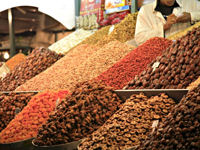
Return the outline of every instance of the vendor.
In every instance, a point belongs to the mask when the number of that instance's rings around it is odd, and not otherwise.
[[[138,46],[139,45],[143,43],[147,40],[153,37],[168,37],[168,36],[176,33],[188,27],[193,23],[200,20],[200,9],[197,4],[197,0],[155,0],[154,2],[146,5],[142,6],[138,14],[135,33],[135,40]]]

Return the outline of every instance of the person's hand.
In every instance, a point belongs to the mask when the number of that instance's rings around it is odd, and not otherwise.
[[[171,26],[177,22],[177,17],[173,14],[172,14],[167,17],[167,21],[165,25],[164,26],[164,31],[165,31],[171,28]]]
[[[177,18],[177,22],[186,22],[191,21],[191,14],[186,12],[183,12],[183,16],[182,14],[181,16]]]

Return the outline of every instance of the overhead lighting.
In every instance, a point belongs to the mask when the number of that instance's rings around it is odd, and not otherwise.
[[[8,52],[5,52],[4,55],[4,59],[6,59],[7,60],[10,56]]]

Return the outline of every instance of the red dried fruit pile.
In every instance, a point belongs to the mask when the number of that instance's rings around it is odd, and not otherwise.
[[[79,83],[75,88],[71,95],[67,96],[65,101],[62,101],[60,105],[58,106],[56,111],[52,113],[47,121],[38,132],[37,138],[33,141],[37,145],[51,145],[62,144],[74,141],[77,141],[85,137],[90,134],[101,126],[102,126],[105,121],[117,110],[122,102],[112,88],[108,87],[103,84],[99,82],[89,81],[91,82],[87,82]]]
[[[138,76],[137,76],[124,88],[127,89],[134,89],[138,88],[143,89],[180,89],[187,88],[188,85],[192,82],[196,80],[200,75],[200,27],[198,27],[189,32],[184,36],[171,45],[170,48],[165,51],[161,57],[157,57],[157,59],[150,64],[148,65],[147,69]]]
[[[60,99],[66,98],[65,97],[68,93],[67,91],[63,91],[53,92],[48,91],[46,92],[40,93],[34,96],[23,110],[16,116],[0,134],[0,143],[7,143],[14,142],[27,139],[32,138],[36,136],[39,128],[44,123],[45,123],[49,116],[49,113],[55,110],[56,105],[58,97]]]
[[[162,52],[170,46],[172,42],[169,40],[162,38],[154,37],[156,38],[152,38],[128,54],[121,60],[115,64],[110,68],[99,76],[98,75],[97,79],[101,80],[106,83],[106,84],[115,88],[116,89],[121,89],[131,81],[135,75],[137,75],[143,71],[147,66],[147,64],[148,64],[158,56],[162,54]]]
[[[28,56],[27,55],[26,60],[19,64],[9,73],[6,76],[3,80],[0,80],[0,91],[12,91],[16,89],[16,88],[24,83],[28,80],[45,70],[62,57],[64,56],[60,54],[58,54],[47,49],[41,48],[31,51],[33,52]]]

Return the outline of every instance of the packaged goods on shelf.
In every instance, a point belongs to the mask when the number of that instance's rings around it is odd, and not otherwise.
[[[159,57],[154,61],[148,65],[147,69],[138,76],[135,77],[128,85],[123,88],[127,89],[138,89],[136,88],[145,89],[165,89],[163,88],[170,89],[180,89],[187,88],[188,85],[197,79],[200,75],[200,40],[199,42],[200,34],[200,27],[198,27],[189,32],[184,36],[175,42],[165,51],[164,51],[163,55]]]
[[[69,93],[66,91],[62,91],[54,92],[48,91],[46,92],[36,94],[38,95],[33,96],[29,102],[19,114],[9,123],[5,129],[0,132],[0,143],[8,143],[15,142],[32,138],[36,136],[38,131],[39,127],[41,127],[43,123],[47,120],[50,112],[54,110],[55,110],[56,104],[58,99],[62,100]]]
[[[76,85],[72,94],[67,96],[65,101],[64,99],[57,108],[56,111],[51,113],[48,120],[40,129],[36,138],[33,143],[40,146],[43,145],[53,145],[62,144],[74,141],[77,141],[85,137],[90,134],[101,126],[102,126],[105,121],[116,111],[123,102],[111,88],[104,85],[99,82],[90,81],[86,82],[80,83]]]
[[[137,75],[143,71],[151,61],[155,59],[157,56],[161,55],[164,50],[165,50],[171,45],[172,41],[162,38],[155,37],[157,38],[152,38],[126,55],[126,56],[115,64],[110,68],[98,76],[97,79],[101,80],[108,85],[115,88],[116,89],[121,89],[126,85],[127,85],[130,80],[136,75]]]
[[[168,150],[175,149],[200,149],[200,126],[199,122],[200,118],[200,86],[198,86],[198,87],[188,93],[180,102],[180,103],[175,106],[167,117],[163,124],[159,125],[153,134],[137,148],[140,149],[164,149]]]
[[[142,94],[137,95],[135,94],[128,99],[126,101],[114,115],[113,115],[98,129],[89,136],[84,139],[81,143],[78,148],[79,150],[94,149],[126,149],[130,148],[139,144],[146,139],[149,134],[153,132],[154,128],[159,124],[162,124],[165,120],[167,116],[172,109],[175,105],[175,102],[165,94],[161,94],[157,96],[153,96],[150,98]]]
[[[195,28],[200,26],[200,22],[195,23],[197,24],[192,25],[192,26],[185,29],[184,30],[177,33],[168,37],[167,38],[171,40],[176,40],[187,34],[187,32],[193,30]]]
[[[200,76],[199,78],[190,84],[187,88],[187,89],[192,90],[197,87],[198,87],[199,84],[200,86]]]
[[[1,117],[0,126],[0,132],[4,129],[17,114],[18,113],[25,107],[30,100],[36,93],[32,92],[27,93],[25,92],[18,93],[14,92],[11,92],[7,93],[1,93],[0,96],[0,119]]]
[[[98,50],[98,47],[94,46],[90,46],[86,44],[83,44],[78,46],[72,50],[65,56],[61,59],[57,61],[54,65],[46,70],[27,82],[16,89],[18,91],[27,91],[32,90],[41,91],[51,89],[56,89],[54,90],[62,89],[66,89],[68,88],[68,84],[71,84],[70,82],[68,83],[68,74],[74,70],[81,64],[89,58],[92,54]]]
[[[52,89],[57,90],[55,89],[63,88],[68,90],[71,91],[74,86],[79,82],[90,80],[96,77],[101,73],[105,71],[115,63],[121,59],[127,54],[134,49],[132,47],[118,41],[114,41],[109,43],[102,47],[98,47],[94,45],[93,46],[89,46],[89,49],[86,48],[79,51],[75,48],[72,52],[76,49],[76,54],[72,54],[68,53],[64,58],[59,61],[48,70],[40,74],[36,77],[34,79],[30,80],[16,90],[18,91],[31,90],[45,90],[42,88]],[[53,73],[55,69],[56,71],[53,75],[52,72],[53,70]]]
[[[76,46],[80,43],[85,39],[94,33],[96,31],[82,30],[84,29],[79,29],[77,30],[60,40],[50,46],[49,45],[49,49],[58,53],[66,54],[69,50]]]
[[[26,57],[23,53],[19,53],[17,54],[7,61],[6,64],[9,68],[11,70],[13,70],[15,67],[16,66],[20,63],[24,61],[25,61]]]
[[[26,60],[17,65],[16,67],[1,80],[0,81],[0,91],[12,91],[16,89],[16,88],[24,83],[28,80],[45,70],[62,57],[64,56],[56,53],[44,48],[40,48],[38,49],[34,49],[31,54],[26,57]]]

